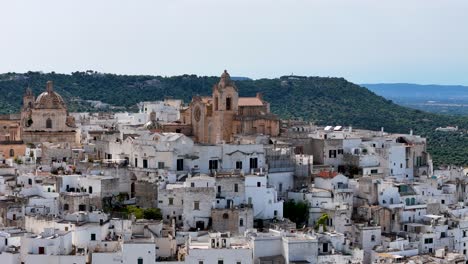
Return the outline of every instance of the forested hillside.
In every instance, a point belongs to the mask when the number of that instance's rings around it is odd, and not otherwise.
[[[266,100],[270,102],[272,111],[284,118],[302,118],[323,125],[353,125],[353,127],[379,130],[383,126],[386,131],[408,133],[413,128],[414,133],[429,137],[429,151],[433,154],[436,164],[450,164],[468,165],[468,137],[466,133],[468,126],[468,118],[461,116],[445,116],[428,113],[399,106],[383,98],[364,88],[339,78],[285,76],[280,78],[252,80],[244,79],[236,81],[241,96],[253,96],[258,92],[262,92]],[[171,77],[151,76],[139,76],[104,74],[92,72],[76,72],[69,75],[63,74],[30,72],[23,74],[11,73],[0,75],[0,112],[5,113],[19,112],[23,90],[29,85],[36,95],[43,91],[47,80],[54,81],[56,91],[62,95],[69,105],[69,111],[86,111],[95,110],[81,100],[98,100],[116,106],[122,106],[131,110],[139,101],[160,100],[167,96],[184,99],[188,103],[193,95],[207,95],[211,93],[212,85],[218,81],[219,77],[205,77],[193,75],[187,75]],[[437,126],[458,125],[462,132],[452,133],[434,132]]]

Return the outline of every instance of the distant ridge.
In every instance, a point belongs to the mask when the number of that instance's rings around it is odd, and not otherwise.
[[[383,96],[387,98],[407,98],[430,99],[434,99],[438,100],[458,97],[465,98],[468,100],[468,86],[456,85],[425,85],[406,83],[379,83],[375,84],[361,84],[361,86],[365,87],[377,94]]]

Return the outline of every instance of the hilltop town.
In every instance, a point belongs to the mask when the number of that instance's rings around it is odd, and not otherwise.
[[[139,112],[95,113],[70,113],[62,96],[55,91],[53,82],[45,82],[45,90],[37,97],[29,86],[25,90],[20,113],[0,116],[0,264],[57,263],[208,264],[379,263],[468,263],[468,168],[454,166],[434,167],[425,138],[413,133],[399,134],[359,129],[342,125],[319,126],[300,120],[283,120],[270,110],[270,103],[259,93],[251,97],[240,97],[238,87],[225,70],[209,95],[194,96],[189,103],[175,97],[138,103]]]

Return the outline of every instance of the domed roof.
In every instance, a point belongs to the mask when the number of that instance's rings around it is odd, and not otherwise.
[[[214,86],[214,90],[215,89],[221,90],[229,86],[233,87],[237,92],[237,88],[234,83],[231,79],[231,78],[227,70],[224,70],[224,71],[221,75],[220,79],[217,85]]]
[[[48,81],[46,91],[40,94],[37,98],[35,104],[35,108],[38,109],[65,109],[66,107],[65,103],[62,97],[57,93],[53,91],[53,85],[52,81]]]

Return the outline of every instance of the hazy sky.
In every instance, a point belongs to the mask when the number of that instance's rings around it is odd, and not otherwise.
[[[91,69],[102,72],[133,74],[178,75],[188,73],[203,75],[219,75],[226,68],[233,76],[246,76],[254,78],[273,77],[290,74],[317,76],[339,76],[358,83],[389,82],[403,82],[449,84],[468,84],[468,0],[368,0],[364,1],[342,0],[285,0],[256,1],[252,0],[222,1],[172,0],[163,1],[73,0],[29,0],[0,0],[0,72],[53,71],[66,73]]]

